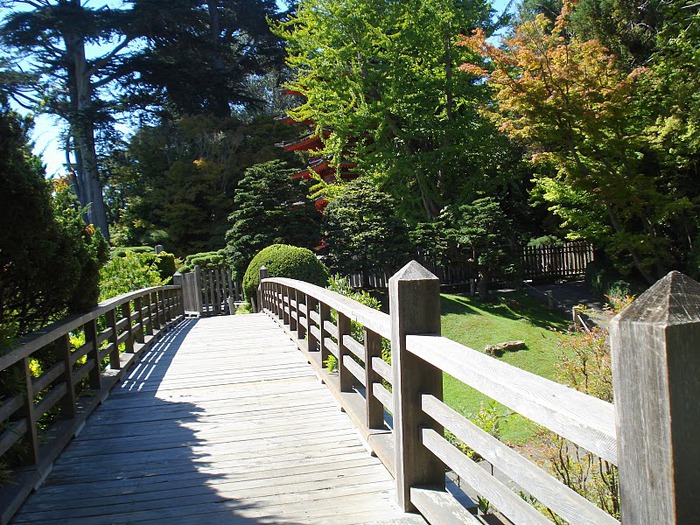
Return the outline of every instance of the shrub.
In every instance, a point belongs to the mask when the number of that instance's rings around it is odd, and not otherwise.
[[[224,266],[228,266],[226,259],[226,254],[225,249],[221,249],[221,250],[196,253],[188,256],[185,259],[184,265],[177,270],[183,273],[193,271],[195,266],[199,266],[201,269],[218,268]]]
[[[259,282],[259,271],[262,266],[266,266],[269,277],[286,277],[304,281],[324,287],[328,282],[329,274],[328,270],[309,249],[280,244],[275,244],[263,249],[253,258],[246,271],[243,280],[243,289],[247,298],[254,298]]]
[[[173,254],[163,251],[158,254],[155,253],[154,248],[147,246],[137,246],[135,247],[121,247],[113,249],[111,253],[112,258],[120,257],[124,257],[128,254],[136,254],[143,262],[146,265],[155,267],[159,273],[163,283],[167,283],[177,270],[177,260]]]
[[[154,247],[148,246],[131,246],[129,247],[118,247],[114,248],[111,252],[113,256],[124,256],[126,252],[137,253],[155,253]]]
[[[157,286],[167,283],[161,275],[156,265],[148,261],[145,255],[127,251],[123,256],[113,256],[100,272],[100,300],[104,300],[132,291],[153,286]]]
[[[0,100],[0,207],[2,211],[0,215],[0,347],[20,335],[36,329],[68,313],[83,311],[93,306],[97,300],[98,269],[107,258],[107,245],[102,235],[82,222],[80,210],[74,207],[75,199],[66,180],[55,180],[52,185],[45,178],[40,159],[31,154],[28,138],[30,119],[23,119],[5,107]]]

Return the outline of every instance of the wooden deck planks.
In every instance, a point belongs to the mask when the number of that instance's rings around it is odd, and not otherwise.
[[[15,518],[14,523],[60,523],[91,524],[116,523],[250,524],[355,523],[396,519],[403,516],[393,500],[394,481],[379,461],[367,453],[349,419],[334,404],[333,399],[293,344],[266,315],[245,315],[188,320],[175,336],[156,346],[95,413],[84,429],[54,465],[54,469],[42,488],[30,497]]]

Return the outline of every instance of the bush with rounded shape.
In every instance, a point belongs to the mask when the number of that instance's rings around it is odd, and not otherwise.
[[[328,270],[323,263],[319,261],[312,251],[304,248],[281,244],[275,244],[265,248],[255,255],[248,267],[243,278],[243,289],[247,298],[254,297],[259,283],[259,271],[262,266],[266,266],[269,277],[285,277],[304,281],[321,286],[326,286],[329,276]]]

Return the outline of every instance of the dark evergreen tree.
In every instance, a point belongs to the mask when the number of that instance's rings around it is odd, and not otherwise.
[[[227,254],[236,273],[241,277],[254,256],[262,249],[272,244],[286,244],[306,248],[316,248],[320,242],[320,226],[321,216],[307,196],[309,191],[308,185],[291,177],[295,170],[288,169],[279,161],[272,161],[253,166],[247,170],[244,178],[240,181],[234,197],[234,210],[229,217],[231,228],[226,234],[227,244]]]
[[[412,249],[408,236],[408,231],[404,221],[397,216],[395,203],[389,195],[378,190],[370,181],[359,179],[344,186],[338,197],[331,202],[325,210],[325,232],[329,253],[328,264],[332,271],[346,274],[356,272],[394,272],[410,259]]]
[[[83,311],[97,303],[99,267],[106,261],[107,247],[101,235],[82,224],[79,210],[65,200],[67,185],[66,181],[56,181],[53,188],[45,179],[40,160],[31,154],[27,136],[29,122],[4,107],[0,109],[0,206],[0,216],[0,346],[4,345],[7,340],[42,326],[52,319],[68,312]]]

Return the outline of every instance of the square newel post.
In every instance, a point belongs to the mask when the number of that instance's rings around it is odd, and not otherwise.
[[[253,307],[254,312],[261,312],[264,310],[265,306],[264,302],[266,293],[263,290],[263,285],[262,281],[268,277],[268,269],[264,265],[259,268],[259,284],[257,292],[257,304],[254,304]]]
[[[622,524],[680,524],[700,523],[700,376],[700,284],[678,272],[671,272],[648,290],[613,320],[611,328],[611,347],[617,432]]]
[[[443,388],[441,371],[406,350],[406,335],[429,334],[440,335],[440,310],[439,279],[413,260],[389,280],[393,384],[394,424],[397,494],[399,505],[405,511],[416,511],[410,500],[410,487],[415,486],[427,486],[444,489],[445,468],[442,462],[421,444],[421,427],[430,426],[442,434],[442,430],[421,409],[421,395],[429,393],[442,400]]]

